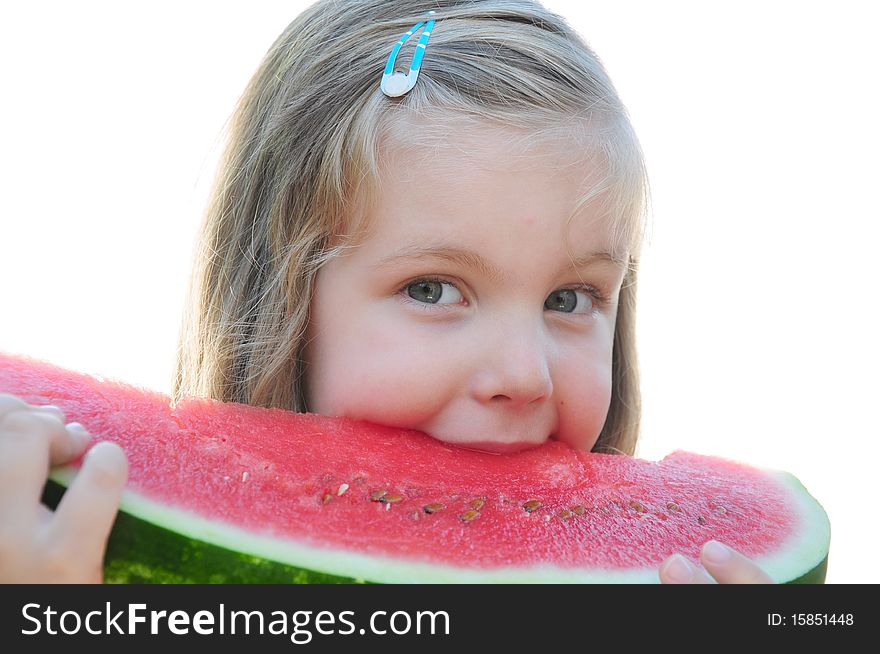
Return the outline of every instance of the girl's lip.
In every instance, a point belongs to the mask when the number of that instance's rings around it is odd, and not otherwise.
[[[496,454],[506,454],[519,452],[538,447],[543,444],[529,441],[501,442],[488,441],[484,442],[473,442],[451,443],[463,448]]]

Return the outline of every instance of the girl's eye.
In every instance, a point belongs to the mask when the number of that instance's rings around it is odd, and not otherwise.
[[[455,304],[460,303],[463,298],[461,294],[453,284],[439,280],[434,280],[426,279],[414,282],[406,286],[405,291],[410,298],[419,302],[429,304]],[[447,286],[449,290],[443,288]],[[446,301],[441,302],[441,299]]]
[[[551,294],[546,300],[544,305],[546,309],[555,310],[567,313],[588,313],[592,312],[597,300],[584,290],[578,289],[559,289]],[[584,297],[583,301],[578,301],[578,295]]]
[[[408,299],[412,300],[421,305],[436,305],[449,306],[459,304],[463,301],[463,296],[453,283],[438,279],[421,279],[407,285],[403,290]],[[590,287],[582,288],[565,288],[554,291],[547,299],[544,305],[545,309],[566,313],[581,314],[590,314],[602,304],[602,297],[597,289]]]

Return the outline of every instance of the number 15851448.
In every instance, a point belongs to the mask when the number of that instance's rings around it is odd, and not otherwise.
[[[767,613],[767,622],[768,626],[851,626],[854,624],[854,615],[850,613],[794,613],[786,615],[775,613]]]

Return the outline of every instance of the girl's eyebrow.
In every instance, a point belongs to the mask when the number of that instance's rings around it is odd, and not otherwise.
[[[372,269],[377,270],[383,269],[404,260],[416,260],[430,258],[444,260],[475,270],[496,283],[502,283],[506,281],[502,270],[474,251],[456,246],[445,244],[430,245],[412,244],[402,248],[381,259]],[[609,250],[601,250],[592,252],[570,259],[568,263],[575,269],[581,269],[599,263],[610,264],[622,270],[626,268],[626,261]]]

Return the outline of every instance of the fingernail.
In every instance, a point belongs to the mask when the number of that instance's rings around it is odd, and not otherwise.
[[[674,583],[687,583],[692,580],[693,574],[690,563],[680,554],[675,554],[670,558],[665,570],[665,576]]]
[[[707,562],[718,565],[723,565],[730,561],[731,557],[730,550],[720,542],[712,540],[703,545],[702,551],[703,555]]]
[[[63,422],[64,420],[64,412],[57,406],[48,404],[37,406],[38,410],[47,412],[53,415],[58,418]]]
[[[91,438],[90,434],[88,432],[80,423],[74,422],[66,424],[66,427],[69,433],[76,438],[81,447],[86,445]]]

